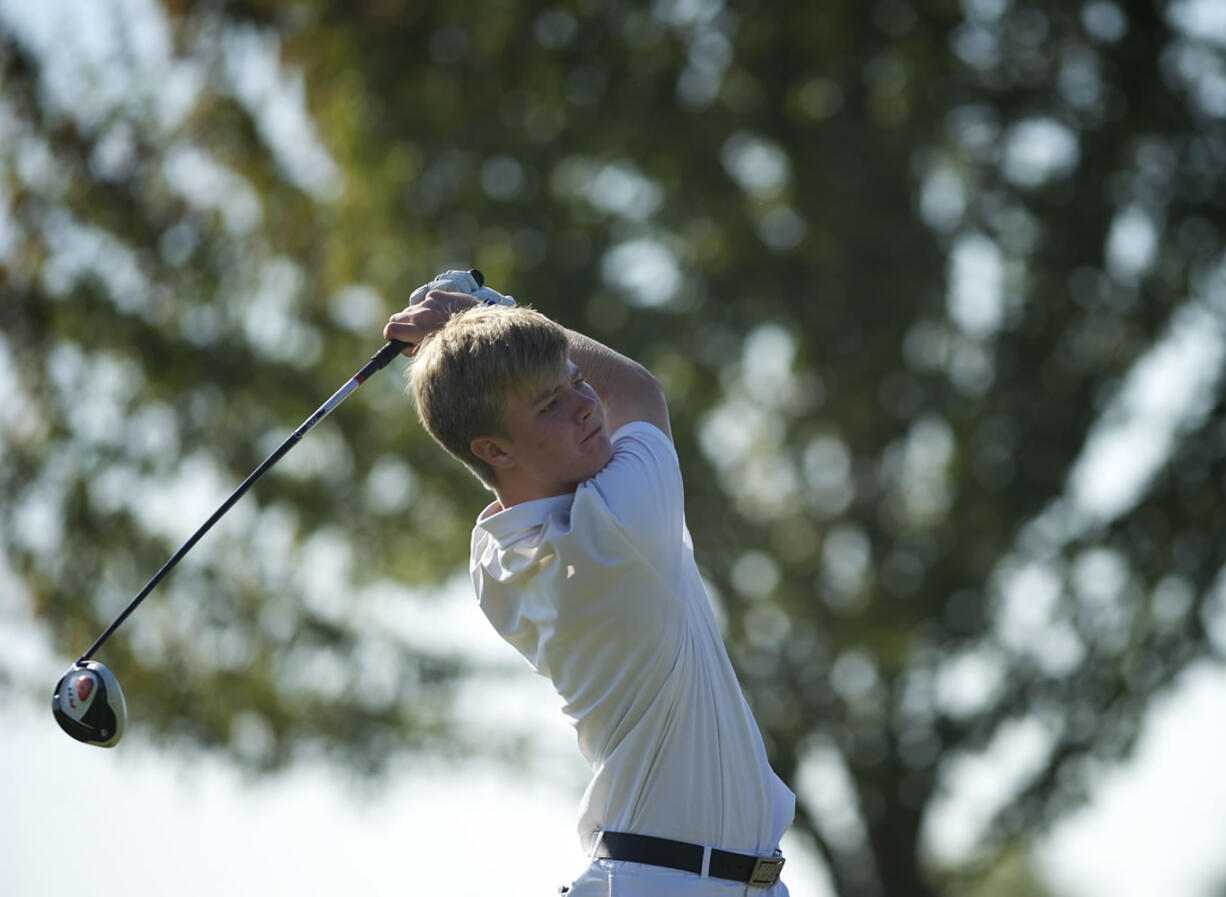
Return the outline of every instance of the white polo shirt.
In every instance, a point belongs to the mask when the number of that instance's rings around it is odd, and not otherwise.
[[[594,773],[580,806],[579,831],[585,850],[592,850],[598,830],[638,833],[768,856],[793,818],[795,797],[768,765],[762,738],[734,674],[697,567],[684,517],[682,479],[674,446],[665,434],[647,422],[634,422],[613,434],[613,458],[604,470],[569,494],[526,502],[495,513],[482,511],[473,530],[470,568],[480,607],[498,632],[554,684]]]

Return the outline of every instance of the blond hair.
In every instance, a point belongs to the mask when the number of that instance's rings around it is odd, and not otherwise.
[[[434,440],[465,465],[492,491],[498,485],[494,469],[471,452],[471,442],[478,437],[507,437],[505,409],[510,398],[529,395],[547,377],[556,376],[568,358],[569,341],[564,329],[537,311],[523,307],[480,306],[451,317],[444,326],[424,340],[407,373],[421,423]]]

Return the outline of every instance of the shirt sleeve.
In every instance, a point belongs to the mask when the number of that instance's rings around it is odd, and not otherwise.
[[[649,422],[636,421],[622,427],[612,436],[613,458],[602,471],[579,487],[577,499],[585,492],[638,551],[648,558],[675,555],[685,536],[683,483],[678,459],[672,442],[663,432]],[[580,501],[576,506],[588,504]]]

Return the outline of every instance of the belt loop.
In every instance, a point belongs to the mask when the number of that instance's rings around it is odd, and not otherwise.
[[[712,853],[712,849],[710,846],[704,845],[703,850],[703,856],[701,870],[701,877],[705,879],[709,878],[709,870]]]
[[[593,844],[589,857],[589,862],[594,862],[603,841],[604,833],[604,829],[598,829]]]

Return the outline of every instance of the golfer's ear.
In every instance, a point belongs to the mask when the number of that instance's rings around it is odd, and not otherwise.
[[[475,457],[494,468],[506,469],[514,465],[514,459],[504,448],[497,439],[490,437],[478,437],[470,441],[470,450]]]

